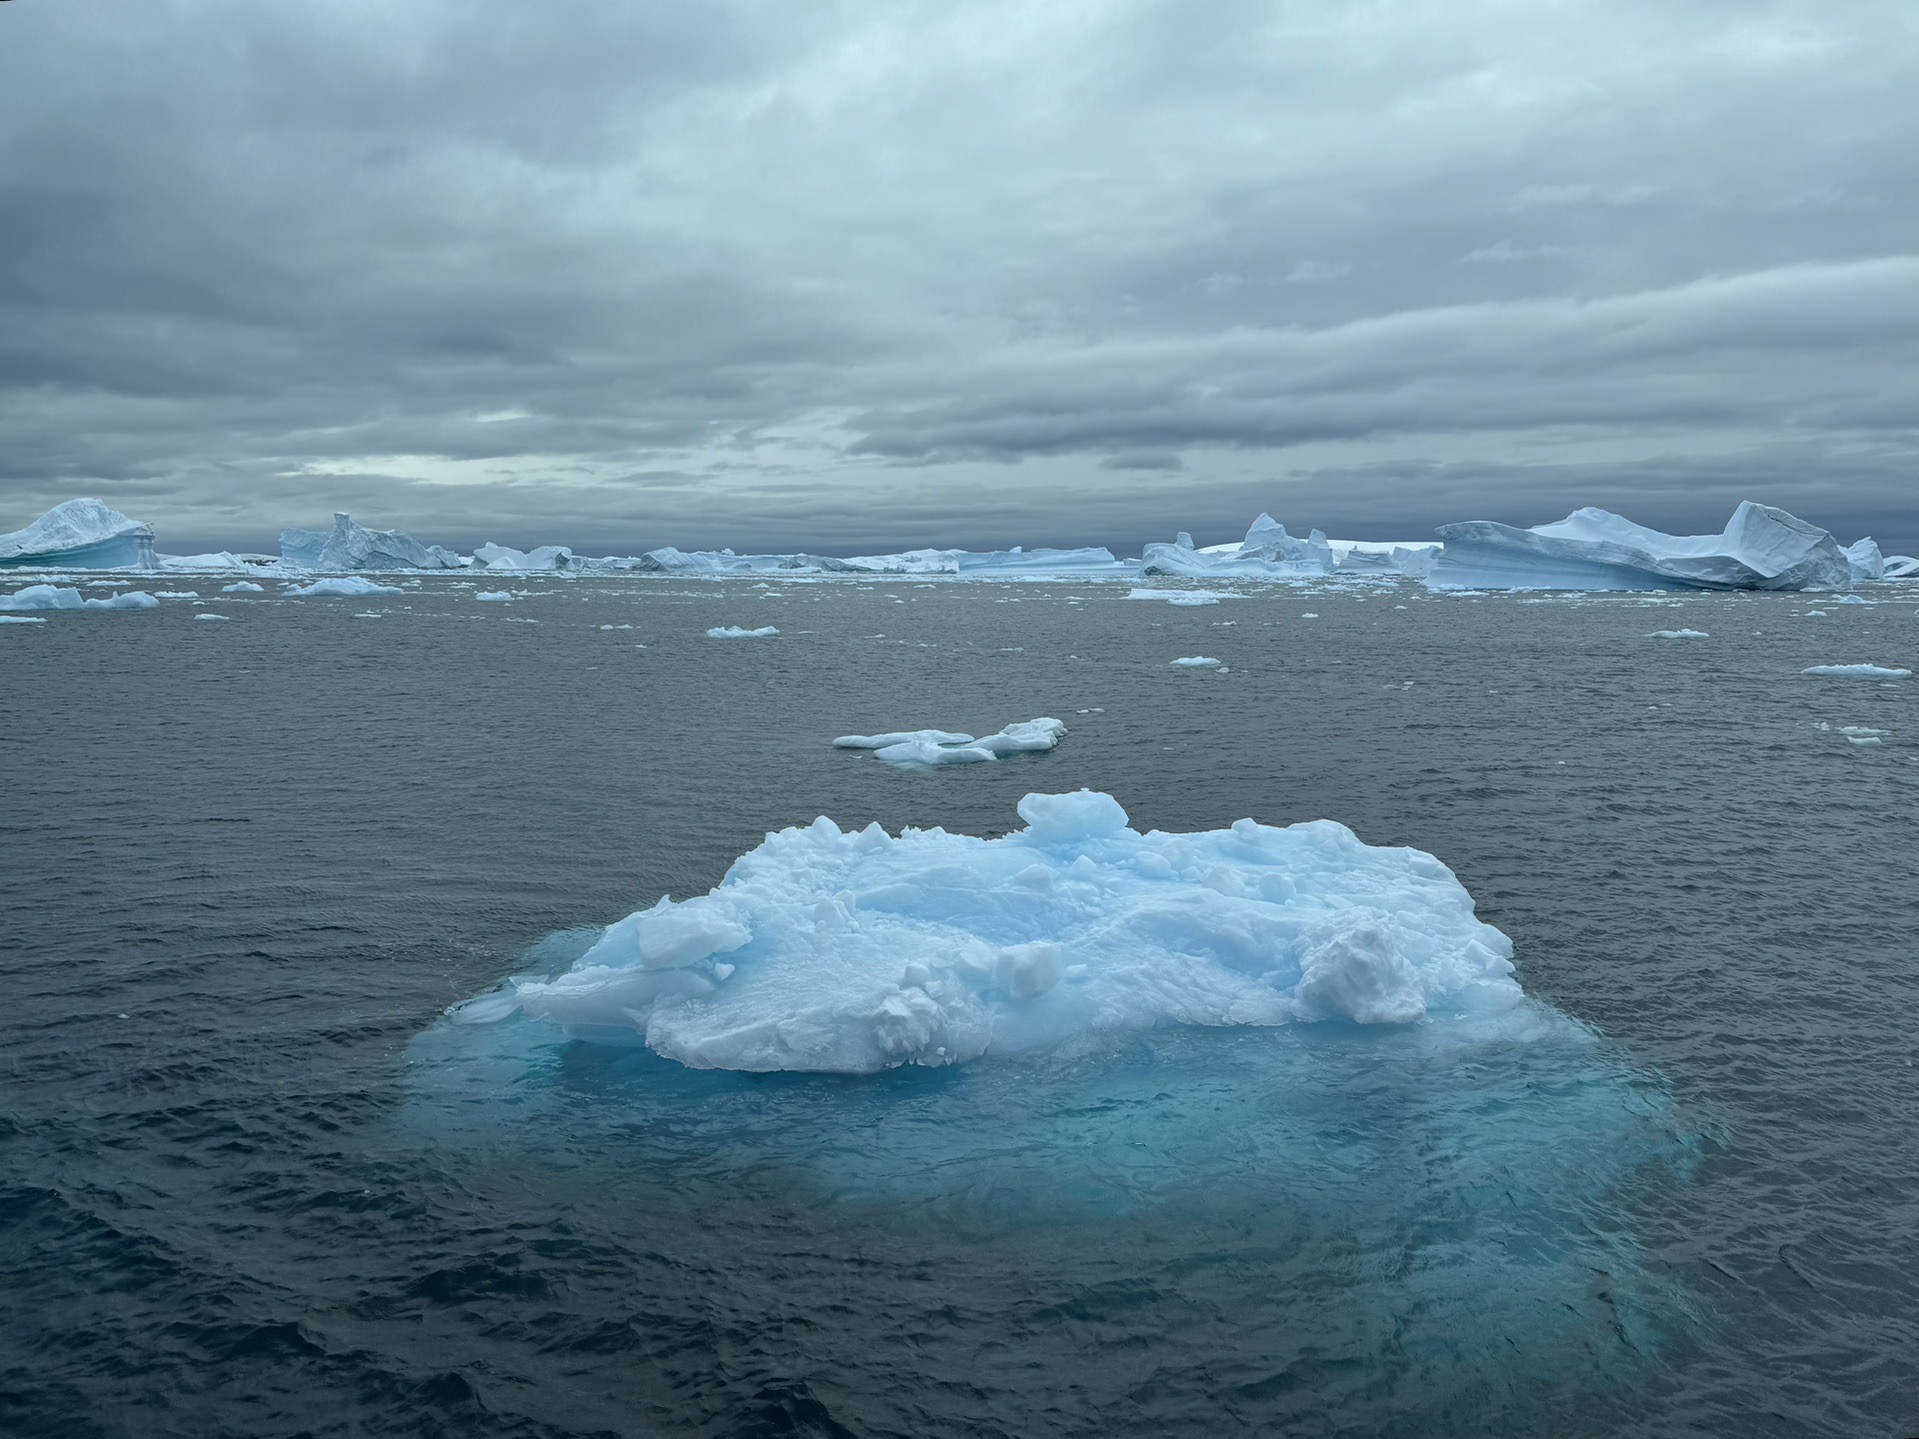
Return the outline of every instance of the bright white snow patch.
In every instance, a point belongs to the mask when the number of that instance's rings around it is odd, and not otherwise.
[[[1472,899],[1443,863],[1416,849],[1367,847],[1341,824],[1320,820],[1274,829],[1244,818],[1225,830],[1138,834],[1109,794],[1028,794],[1017,807],[1027,828],[993,840],[926,830],[844,832],[827,817],[770,835],[710,893],[678,904],[669,899],[611,926],[570,971],[553,980],[520,979],[465,1009],[472,1023],[523,1013],[559,1023],[576,1039],[642,1045],[694,1068],[868,1073],[910,1063],[939,1067],[977,1057],[1093,1048],[1110,1036],[1170,1025],[1273,1026],[1301,1020],[1404,1024],[1426,1017],[1498,1012],[1522,1002],[1506,936],[1475,918]]]
[[[256,583],[241,580],[222,587],[222,593],[264,593],[264,587]]]
[[[1187,668],[1215,668],[1220,667],[1221,661],[1215,657],[1195,656],[1177,658],[1171,662],[1171,666]]]
[[[1710,638],[1706,632],[1687,628],[1688,629],[1665,630],[1653,632],[1647,637],[1666,639],[1699,639]]]
[[[475,601],[500,602],[511,602],[514,597],[510,592],[502,591],[482,591],[474,595]]]
[[[106,598],[84,598],[76,588],[40,584],[26,587],[11,595],[0,596],[0,610],[44,611],[145,609],[158,607],[160,601],[152,595],[142,591],[129,591]]]
[[[833,741],[836,747],[874,750],[878,759],[893,765],[910,768],[996,761],[1005,754],[1046,752],[1055,748],[1067,729],[1061,720],[1045,717],[1006,725],[1001,731],[976,739],[969,734],[931,730],[900,732],[871,736],[844,735]]]
[[[396,595],[404,593],[400,587],[381,585],[358,575],[344,577],[318,579],[304,586],[290,586],[284,592],[288,597],[362,597],[374,595]]]
[[[736,626],[710,628],[706,633],[708,637],[725,639],[764,638],[776,636],[781,632],[775,627],[769,626],[753,629],[747,629]]]
[[[1838,664],[1808,667],[1801,672],[1807,675],[1830,677],[1872,678],[1896,679],[1909,677],[1913,671],[1903,668],[1890,668],[1872,664]]]

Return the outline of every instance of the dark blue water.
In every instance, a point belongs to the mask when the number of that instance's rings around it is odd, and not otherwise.
[[[1815,662],[1913,663],[1919,600],[1845,607],[1779,595],[1559,602],[1289,592],[1178,610],[1089,586],[548,584],[508,606],[441,582],[385,601],[219,601],[230,623],[195,623],[193,604],[0,628],[0,1433],[31,1435],[1919,1434],[1918,933],[1919,731],[1912,685],[1802,678]],[[768,829],[815,816],[1002,833],[1021,793],[1087,784],[1117,793],[1142,828],[1337,817],[1372,843],[1413,843],[1443,857],[1517,946],[1521,980],[1542,1006],[1523,1028],[1164,1033],[1090,1058],[848,1078],[693,1074],[647,1055],[565,1045],[527,1025],[456,1030],[440,1011],[516,970],[565,964],[582,928],[711,884]],[[1055,754],[917,776],[826,746],[833,734],[933,724],[981,732],[1043,713],[1073,726]],[[767,623],[777,641],[709,642],[708,625]],[[1193,653],[1224,658],[1227,675],[1167,669]],[[1839,725],[1888,730],[1880,747],[1848,745]],[[1690,626],[1710,641],[1645,639]]]

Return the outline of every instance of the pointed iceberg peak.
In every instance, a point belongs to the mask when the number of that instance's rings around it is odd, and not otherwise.
[[[0,536],[0,568],[155,568],[156,562],[152,525],[132,519],[95,498],[78,498],[58,504],[25,528]]]
[[[438,546],[424,546],[403,531],[373,531],[358,525],[347,513],[336,513],[331,533],[290,528],[282,531],[280,542],[281,563],[291,569],[338,572],[460,568],[460,557]]]

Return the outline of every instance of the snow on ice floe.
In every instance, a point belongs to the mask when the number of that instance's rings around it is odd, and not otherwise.
[[[1435,588],[1626,590],[1771,590],[1850,589],[1853,567],[1831,534],[1784,511],[1748,501],[1741,504],[1720,535],[1674,536],[1644,527],[1602,509],[1584,508],[1555,523],[1523,529],[1491,521],[1470,521],[1438,527],[1445,544],[1429,581]]]
[[[0,568],[49,568],[72,569],[115,568],[155,568],[154,530],[93,498],[79,498],[58,504],[23,529],[0,535]]]
[[[1705,632],[1688,628],[1683,629],[1665,630],[1651,632],[1648,637],[1666,639],[1705,639],[1711,637]]]
[[[283,594],[293,597],[363,597],[375,595],[398,595],[404,593],[401,587],[381,585],[357,575],[318,579],[304,586],[289,586]]]
[[[264,586],[253,582],[242,580],[223,586],[221,592],[226,594],[243,593],[264,593]]]
[[[157,608],[160,602],[154,595],[141,591],[128,591],[106,598],[83,598],[78,589],[45,584],[26,586],[12,595],[0,596],[0,610],[43,611],[104,610],[123,610]]]
[[[513,602],[514,596],[508,591],[483,591],[476,593],[473,597],[476,601],[493,602]]]
[[[1177,658],[1170,662],[1171,667],[1176,667],[1193,669],[1221,667],[1221,661],[1215,657],[1197,656]]]
[[[980,738],[964,733],[928,729],[868,736],[850,735],[835,738],[834,747],[870,750],[882,761],[905,769],[992,762],[1007,754],[1048,752],[1055,748],[1068,728],[1058,719],[1044,717],[1006,725],[1001,731]]]
[[[1909,677],[1913,671],[1905,668],[1891,668],[1868,663],[1838,664],[1813,666],[1802,670],[1803,674],[1815,676],[1881,679],[1897,679]]]
[[[909,828],[892,837],[875,824],[848,834],[826,817],[770,835],[705,896],[658,904],[609,926],[569,971],[554,979],[520,979],[465,1006],[457,1017],[480,1023],[519,1013],[560,1024],[573,1039],[642,1045],[692,1068],[868,1073],[908,1064],[943,1066],[989,1056],[1084,1050],[1115,1036],[1171,1025],[1264,1026],[1333,1021],[1392,1025],[1509,1010],[1523,1001],[1505,935],[1475,918],[1472,898],[1438,859],[1414,849],[1367,847],[1342,825],[1321,819],[1276,829],[1244,818],[1225,830],[1139,834],[1112,795],[1087,790],[1026,796],[1017,807],[1025,828],[995,840]]]
[[[719,639],[768,638],[779,635],[780,631],[776,627],[766,626],[754,629],[748,629],[737,626],[712,627],[705,632],[708,637]]]

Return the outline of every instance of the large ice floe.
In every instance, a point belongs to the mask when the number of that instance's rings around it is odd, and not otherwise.
[[[76,588],[40,584],[26,587],[13,594],[0,596],[0,610],[37,611],[122,610],[157,608],[160,602],[154,595],[141,591],[127,591],[105,598],[84,598]]]
[[[283,593],[291,597],[363,597],[379,595],[397,595],[405,592],[401,587],[381,585],[358,575],[316,579],[303,586],[288,586]]]
[[[0,568],[49,568],[72,569],[156,567],[152,526],[132,519],[95,498],[77,498],[55,506],[23,529],[0,535]]]
[[[1523,529],[1491,521],[1470,521],[1438,527],[1445,544],[1428,582],[1436,587],[1487,589],[1672,590],[1845,590],[1853,584],[1854,568],[1832,534],[1779,509],[1748,501],[1741,503],[1721,534],[1706,536],[1672,536],[1596,508],[1582,509],[1555,523]]]
[[[332,531],[325,532],[288,528],[280,535],[280,558],[283,568],[301,571],[336,572],[459,568],[463,563],[459,556],[438,546],[423,545],[402,531],[373,531],[360,526],[344,513],[335,513]]]
[[[846,734],[833,740],[834,747],[872,751],[882,761],[903,768],[921,768],[997,761],[1002,755],[1047,752],[1055,748],[1068,728],[1058,719],[1043,717],[1007,725],[999,732],[978,738],[966,733],[927,729],[867,736]]]
[[[569,971],[553,979],[523,979],[468,1004],[460,1016],[476,1023],[522,1014],[559,1023],[574,1039],[645,1046],[688,1067],[866,1073],[903,1065],[946,1066],[986,1056],[1088,1050],[1112,1037],[1170,1025],[1269,1026],[1328,1021],[1401,1026],[1431,1015],[1487,1015],[1521,1003],[1506,936],[1475,918],[1471,897],[1439,860],[1415,849],[1370,847],[1330,820],[1272,828],[1244,818],[1225,830],[1139,834],[1110,794],[1029,794],[1017,806],[1026,828],[993,840],[919,829],[843,831],[826,817],[770,835],[705,896],[658,904],[609,926]]]

